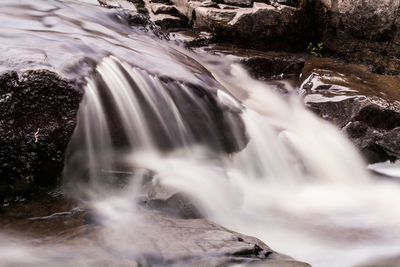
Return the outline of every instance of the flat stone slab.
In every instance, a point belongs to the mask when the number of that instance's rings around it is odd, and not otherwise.
[[[123,213],[118,212],[111,216],[100,217],[101,213],[96,216],[70,199],[61,196],[49,197],[37,197],[30,201],[12,202],[5,206],[0,214],[0,224],[2,228],[0,235],[0,252],[4,252],[8,248],[13,248],[13,254],[8,256],[0,253],[0,262],[6,266],[20,266],[26,258],[14,257],[17,252],[32,256],[29,265],[33,267],[52,266],[60,266],[60,262],[65,266],[198,266],[227,266],[231,264],[251,264],[251,266],[307,267],[311,266],[274,251],[261,241],[256,238],[236,233],[205,219],[183,219],[143,208],[126,209]],[[108,209],[99,209],[105,213]],[[17,239],[20,234],[23,239]]]
[[[173,266],[216,266],[237,263],[258,263],[262,266],[305,267],[310,265],[296,261],[289,257],[275,252],[259,240],[255,238],[236,233],[204,219],[182,219],[170,217],[152,212],[145,212],[130,222],[123,223],[114,227],[105,227],[89,225],[68,231],[46,241],[43,245],[72,246],[83,244],[90,251],[102,250],[102,255],[97,258],[98,262],[110,263],[110,255],[122,255],[117,257],[119,261],[127,260],[123,256],[139,263],[143,262]],[[128,233],[120,229],[130,229]]]

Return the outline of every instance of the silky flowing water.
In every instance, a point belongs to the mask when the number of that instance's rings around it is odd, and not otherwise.
[[[98,6],[96,1],[2,0],[0,4],[0,19],[2,27],[0,38],[1,69],[13,68],[21,71],[28,68],[54,68],[70,78],[86,77],[85,96],[79,111],[77,127],[69,147],[64,173],[65,192],[79,201],[92,212],[97,223],[103,227],[107,237],[104,244],[45,245],[35,246],[21,233],[17,236],[2,235],[0,241],[0,266],[98,266],[102,259],[131,260],[144,256],[140,241],[135,239],[135,231],[140,231],[147,222],[138,204],[143,194],[142,182],[152,176],[149,183],[187,194],[206,218],[232,230],[259,238],[275,250],[316,266],[352,266],[378,257],[398,255],[400,245],[400,215],[396,212],[400,201],[400,185],[389,180],[374,179],[366,169],[366,165],[346,138],[333,126],[318,118],[305,108],[299,95],[291,88],[293,93],[282,98],[272,86],[252,79],[243,68],[226,57],[194,54],[175,44],[158,38],[149,32],[129,26],[124,22],[123,13],[116,9],[109,10]],[[216,129],[216,123],[207,107],[193,88],[202,88],[213,95],[221,109],[226,111],[224,120],[237,152],[224,153],[226,146]],[[195,119],[182,109],[183,103],[197,111]],[[195,132],[197,122],[204,136]]]

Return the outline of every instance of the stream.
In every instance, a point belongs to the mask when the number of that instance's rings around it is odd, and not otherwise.
[[[196,218],[203,217],[233,231],[258,238],[274,250],[315,266],[339,267],[354,266],[376,258],[398,255],[400,244],[400,217],[396,207],[400,201],[400,187],[398,182],[388,179],[378,179],[371,174],[355,148],[337,128],[308,111],[296,89],[286,82],[289,95],[280,96],[275,84],[254,80],[242,67],[227,56],[191,52],[175,42],[161,39],[147,29],[129,26],[124,20],[125,12],[100,7],[95,0],[74,1],[70,0],[2,0],[0,4],[0,20],[2,27],[0,34],[0,72],[11,68],[20,72],[31,68],[55,70],[65,77],[84,80],[84,98],[79,107],[77,126],[68,147],[63,176],[62,192],[79,204],[77,208],[30,219],[39,225],[42,221],[71,216],[85,210],[100,232],[79,230],[79,236],[103,235],[101,239],[94,242],[59,242],[55,239],[33,239],[24,231],[10,234],[0,229],[0,266],[102,266],[101,259],[114,260],[124,266],[134,266],[129,262],[147,256],[150,245],[138,239],[144,232],[163,232],[159,225],[153,225],[144,203],[150,199],[163,199],[182,193]],[[160,266],[164,264],[147,262],[148,265]]]

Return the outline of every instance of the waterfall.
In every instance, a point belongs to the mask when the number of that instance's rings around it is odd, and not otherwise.
[[[68,182],[76,175],[87,175],[91,185],[83,186],[85,192],[91,191],[91,204],[103,220],[109,220],[110,212],[120,220],[120,203],[131,203],[143,196],[143,182],[150,174],[152,184],[174,192],[184,192],[196,206],[202,215],[231,229],[256,236],[281,251],[320,266],[346,266],[358,262],[373,253],[392,253],[398,244],[400,217],[390,211],[388,204],[398,198],[399,189],[390,183],[374,181],[366,170],[363,161],[347,139],[328,123],[321,120],[305,109],[297,94],[284,99],[263,83],[254,80],[237,64],[227,64],[228,70],[205,63],[206,67],[220,83],[220,88],[211,87],[206,83],[191,85],[191,89],[184,83],[149,73],[113,57],[107,57],[97,66],[97,74],[88,80],[87,93],[79,114],[79,124],[70,147],[70,160],[65,169],[65,178]],[[117,206],[105,199],[114,198],[109,186],[122,176],[124,180],[125,193],[121,196],[117,189]],[[234,141],[234,150],[221,142],[228,137]],[[218,117],[212,111],[212,104],[218,107]],[[224,129],[220,129],[217,124],[224,121]],[[76,192],[77,180],[71,180]],[[199,112],[190,113],[184,106]],[[190,123],[199,119],[205,124]],[[365,236],[359,240],[354,237],[360,234]],[[344,243],[349,253],[343,253]],[[104,186],[104,180],[109,180]]]
[[[119,9],[105,9],[98,5],[97,0],[34,0],[2,0],[0,12],[3,29],[0,35],[1,70],[53,69],[66,79],[77,80],[86,77],[84,98],[79,108],[78,123],[69,146],[63,175],[64,187],[67,196],[72,196],[88,213],[87,221],[75,229],[38,240],[27,237],[6,235],[5,230],[0,232],[0,266],[112,266],[161,265],[149,263],[148,259],[168,258],[169,240],[160,238],[166,255],[153,255],[159,248],[146,239],[147,232],[169,235],[162,224],[155,224],[149,217],[149,208],[157,215],[181,217],[180,225],[167,228],[179,234],[188,218],[202,217],[232,230],[259,238],[273,249],[316,266],[334,267],[353,266],[373,258],[398,255],[400,244],[400,215],[396,212],[400,198],[400,186],[395,182],[373,177],[366,171],[365,164],[353,146],[334,126],[316,116],[305,108],[296,87],[286,96],[277,95],[275,86],[252,79],[241,66],[231,61],[229,57],[194,53],[128,25]],[[161,199],[183,203],[182,213],[158,209],[157,203]]]

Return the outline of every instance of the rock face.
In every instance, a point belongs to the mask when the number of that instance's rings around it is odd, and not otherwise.
[[[321,29],[321,40],[329,51],[350,61],[364,63],[372,66],[374,72],[394,74],[399,73],[400,65],[400,0],[383,0],[379,1],[371,0],[319,0],[315,16],[319,21],[318,25],[324,25]]]
[[[63,79],[53,72],[44,70],[27,71],[19,75],[15,72],[4,73],[0,77],[0,196],[23,193],[31,190],[36,186],[47,186],[57,184],[63,168],[64,152],[75,127],[77,110],[83,93],[70,81]]]
[[[305,96],[305,101],[310,108],[322,117],[334,123],[346,133],[359,148],[369,162],[375,162],[395,159],[400,157],[399,143],[400,111],[400,78],[373,74],[364,66],[341,63],[335,60],[314,58],[306,63],[303,73],[303,83],[301,88]]]
[[[293,0],[265,1],[241,0],[208,0],[204,1],[190,0],[173,0],[166,5],[174,4],[172,8],[165,6],[161,8],[155,5],[154,1],[149,1],[148,9],[153,21],[165,28],[174,30],[187,26],[192,29],[200,31],[207,31],[213,34],[212,42],[219,43],[228,43],[262,50],[285,51],[306,51],[308,46],[316,46],[320,44],[324,47],[323,54],[335,56],[350,62],[366,64],[374,73],[396,74],[400,73],[400,18],[400,0],[385,0],[381,1],[369,0],[315,0],[297,1]],[[159,13],[163,9],[163,16]]]
[[[311,37],[309,35],[310,29],[306,30],[302,27],[308,24],[309,19],[305,14],[305,10],[283,5],[270,5],[263,3],[254,3],[253,8],[246,10],[240,10],[234,18],[228,24],[225,29],[218,32],[220,39],[224,39],[252,46],[258,48],[276,50],[304,50],[307,42]]]
[[[218,5],[207,2],[203,2],[183,0],[174,0],[173,2],[179,11],[189,19],[189,23],[193,28],[213,32],[216,42],[227,42],[239,44],[248,47],[267,49],[288,50],[304,50],[307,45],[308,40],[312,39],[313,32],[309,27],[310,16],[306,16],[307,8],[302,9],[276,3],[271,4],[248,1],[224,1]]]

